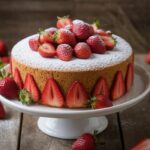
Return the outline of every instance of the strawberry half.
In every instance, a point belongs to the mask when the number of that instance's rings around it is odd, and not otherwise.
[[[84,87],[79,81],[75,81],[71,86],[68,91],[66,99],[66,103],[67,107],[72,108],[83,108],[87,107],[88,101],[88,96],[86,91]]]
[[[115,77],[112,87],[111,92],[111,96],[112,100],[115,100],[119,98],[125,94],[125,83],[123,77],[123,75],[121,71],[118,71]]]
[[[24,86],[24,90],[25,88],[31,95],[34,102],[37,102],[40,98],[40,93],[38,88],[32,75],[28,73],[25,78]]]
[[[14,99],[18,98],[19,90],[19,89],[16,83],[13,78],[9,77],[7,77],[1,80],[0,81],[0,94],[9,99]]]
[[[71,17],[70,19],[69,16],[65,16],[63,17],[57,17],[58,21],[57,19],[57,25],[56,23],[57,28],[63,28],[68,25],[71,25],[72,23]]]
[[[108,98],[110,93],[109,90],[109,88],[107,82],[105,78],[100,78],[97,82],[94,89],[93,94],[94,96],[99,95],[103,95]]]
[[[23,88],[23,83],[19,70],[16,68],[15,67],[14,74],[14,79],[17,84],[20,90],[21,89]]]
[[[106,49],[108,50],[112,50],[116,45],[116,40],[111,36],[101,36],[105,44]]]
[[[1,58],[3,56],[8,56],[8,50],[5,43],[3,42],[5,41],[0,40],[0,54]]]
[[[38,51],[40,54],[42,56],[47,58],[48,57],[52,57],[56,56],[56,52],[55,48],[52,44],[48,43],[43,43],[43,44],[39,46]]]
[[[29,39],[29,45],[32,50],[37,51],[38,51],[38,48],[40,44],[39,39],[40,38],[31,38],[33,39]]]
[[[91,98],[91,107],[94,109],[99,109],[103,108],[110,107],[113,105],[111,100],[107,97],[106,97],[103,95],[96,95],[96,96]]]
[[[56,107],[63,107],[64,105],[64,98],[57,83],[56,82],[53,78],[49,78],[46,83],[44,89],[42,93],[42,98],[41,102],[42,104],[51,106]]]
[[[133,84],[134,78],[134,68],[133,64],[129,64],[128,67],[125,80],[126,88],[127,93],[131,88]]]
[[[93,135],[89,133],[85,133],[79,137],[73,144],[72,146],[72,150],[96,150],[96,144],[95,139]]]
[[[132,148],[129,150],[150,150],[150,140],[148,137],[147,139],[143,139],[143,140],[139,142]]]
[[[0,101],[0,119],[4,119],[6,115],[6,113],[2,103]]]
[[[87,40],[88,45],[90,46],[93,53],[96,53],[101,54],[105,53],[106,50],[104,41],[103,41],[99,35],[92,35],[94,36],[90,36]]]

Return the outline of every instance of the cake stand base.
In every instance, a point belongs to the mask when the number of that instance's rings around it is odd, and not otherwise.
[[[96,117],[84,119],[63,119],[57,118],[59,119],[53,118],[40,117],[38,121],[38,126],[41,131],[50,136],[51,136],[63,139],[74,139],[78,138],[81,134],[86,133],[94,133],[95,129],[97,132],[97,133],[101,133],[104,129],[105,130],[108,125],[108,121],[106,117]]]

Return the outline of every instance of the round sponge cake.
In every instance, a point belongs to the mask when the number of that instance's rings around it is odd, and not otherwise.
[[[114,35],[112,36],[116,39],[117,43],[114,49],[110,51],[108,51],[104,54],[97,54],[93,53],[89,59],[84,59],[74,58],[71,60],[67,62],[56,58],[43,58],[39,53],[35,52],[29,47],[28,43],[29,39],[37,36],[39,35],[34,35],[24,39],[19,42],[13,47],[11,57],[12,55],[12,65],[13,73],[15,68],[19,68],[18,69],[24,82],[26,74],[28,73],[32,74],[41,93],[43,89],[48,78],[51,77],[55,79],[59,85],[64,94],[65,95],[70,86],[73,82],[77,80],[81,82],[84,86],[89,94],[92,92],[93,88],[97,81],[100,77],[105,77],[108,83],[109,87],[111,87],[114,79],[115,74],[120,70],[123,73],[124,79],[127,71],[128,64],[133,63],[133,54],[131,46],[123,39],[121,37]]]

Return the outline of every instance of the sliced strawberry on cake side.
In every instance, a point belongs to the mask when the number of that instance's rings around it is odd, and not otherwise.
[[[103,95],[108,98],[109,98],[110,92],[106,79],[101,77],[97,82],[94,88],[93,92],[93,96],[99,95]]]
[[[66,104],[68,108],[83,108],[87,107],[88,103],[88,95],[83,85],[78,81],[74,81],[70,87],[67,93],[66,100]]]
[[[23,89],[23,82],[19,71],[18,68],[15,68],[14,73],[14,79],[17,84],[19,88],[19,89]]]
[[[34,102],[38,102],[40,98],[40,93],[35,81],[32,75],[28,73],[25,78],[24,86],[24,90],[25,89],[30,93],[32,98]]]
[[[126,90],[127,93],[131,88],[133,84],[134,78],[134,67],[132,63],[128,65],[128,67],[125,80]]]
[[[64,107],[65,103],[64,98],[58,85],[54,79],[53,78],[49,78],[46,83],[44,89],[42,93],[41,103],[45,105],[48,105],[54,107]]]
[[[113,101],[116,100],[125,94],[125,83],[123,77],[123,75],[121,71],[118,71],[116,75],[112,86],[111,93],[111,98]]]

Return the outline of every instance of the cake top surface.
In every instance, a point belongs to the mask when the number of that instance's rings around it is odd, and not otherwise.
[[[107,52],[103,54],[97,54],[93,53],[89,59],[85,59],[73,58],[72,60],[68,61],[63,61],[54,57],[55,58],[44,58],[38,53],[34,51],[30,48],[28,43],[29,39],[35,37],[39,35],[34,35],[29,37],[28,37],[20,41],[13,47],[11,56],[20,63],[21,63],[28,66],[39,69],[51,70],[60,71],[82,71],[95,70],[102,69],[107,67],[112,66],[126,60],[132,53],[132,49],[130,45],[122,38],[116,35],[114,35],[112,36],[116,39],[117,43],[113,50]]]

